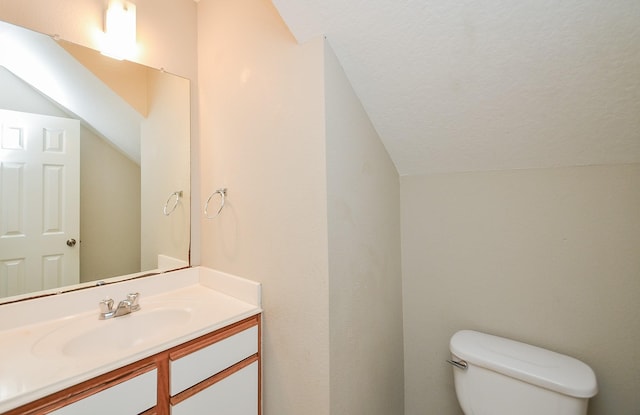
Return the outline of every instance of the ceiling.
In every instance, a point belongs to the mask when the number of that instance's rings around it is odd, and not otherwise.
[[[320,35],[326,36],[401,175],[410,175],[457,171],[473,171],[640,162],[640,1],[636,0],[346,0],[271,0],[300,44]]]

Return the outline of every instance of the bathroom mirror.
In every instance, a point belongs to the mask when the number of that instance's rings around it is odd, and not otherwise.
[[[189,80],[138,64],[107,58],[96,51],[0,21],[0,174],[0,303],[48,293],[90,286],[110,278],[120,279],[189,266],[190,226],[190,111]]]

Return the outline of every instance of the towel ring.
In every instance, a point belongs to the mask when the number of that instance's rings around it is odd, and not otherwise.
[[[205,204],[204,209],[204,213],[206,218],[209,219],[213,219],[220,214],[225,204],[226,193],[227,189],[225,188],[220,188],[213,192],[208,198]],[[209,216],[208,210],[210,201],[216,194],[219,194],[221,198],[221,202],[219,207],[215,215],[213,216]]]
[[[169,216],[176,208],[179,202],[179,200],[182,196],[183,195],[183,191],[174,191],[168,198],[163,208],[163,212],[165,216]],[[175,198],[173,205],[170,209],[169,205],[172,199],[173,199]]]

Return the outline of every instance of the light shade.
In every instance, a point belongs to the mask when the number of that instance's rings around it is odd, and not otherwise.
[[[101,51],[102,54],[118,59],[132,58],[137,54],[136,32],[136,7],[134,3],[118,0],[110,0],[107,9],[105,19],[105,36]]]

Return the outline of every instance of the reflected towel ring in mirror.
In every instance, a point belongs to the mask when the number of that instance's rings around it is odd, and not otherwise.
[[[165,216],[169,216],[176,208],[179,202],[179,199],[182,197],[183,193],[182,191],[174,191],[169,197],[165,203],[164,207],[163,208],[163,212]],[[174,199],[173,207],[169,208],[169,205],[172,199]]]
[[[218,189],[211,194],[208,198],[205,204],[204,209],[204,213],[206,218],[209,219],[213,219],[220,214],[225,204],[226,193],[227,189],[225,188],[220,188],[222,189]],[[221,198],[221,202],[219,207],[215,215],[213,216],[209,216],[208,210],[210,201],[216,194],[219,194]]]

